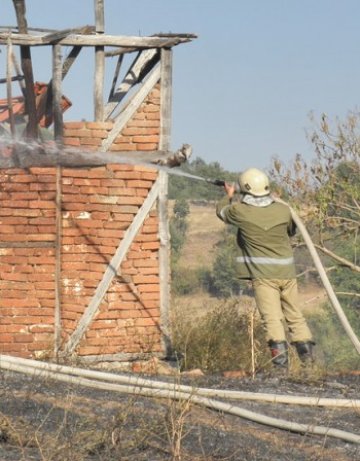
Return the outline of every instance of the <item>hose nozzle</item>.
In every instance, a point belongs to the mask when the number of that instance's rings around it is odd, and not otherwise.
[[[225,186],[225,181],[223,180],[207,178],[206,181],[207,182],[214,185],[222,187]]]
[[[224,187],[226,181],[224,180],[208,178],[206,179],[205,179],[207,183],[213,184],[213,185],[221,187]],[[237,192],[240,192],[240,187],[238,183],[236,182],[237,183],[233,183],[235,188],[236,193]]]

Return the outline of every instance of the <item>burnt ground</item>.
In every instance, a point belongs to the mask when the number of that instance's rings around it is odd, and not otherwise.
[[[352,461],[360,459],[360,445],[329,437],[304,435],[270,427],[194,405],[188,406],[187,402],[175,403],[166,399],[148,398],[86,388],[1,370],[0,383],[0,461],[22,460],[61,461],[161,461],[165,460],[180,461],[321,461]],[[304,379],[264,377],[231,379],[220,376],[181,379],[182,383],[202,387],[206,387],[286,394],[341,398],[360,399],[360,376],[330,376],[314,379]],[[237,401],[235,405],[261,413],[297,422],[332,427],[360,434],[360,410],[348,409],[320,408],[244,401]],[[172,381],[176,378],[160,378]]]

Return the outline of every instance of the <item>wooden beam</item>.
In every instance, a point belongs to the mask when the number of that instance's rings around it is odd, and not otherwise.
[[[94,87],[94,121],[104,121],[104,81],[105,65],[104,46],[95,46],[95,64]],[[104,0],[95,0],[95,12],[96,34],[99,38],[104,32]]]
[[[62,80],[65,78],[68,72],[79,54],[82,48],[81,46],[74,46],[70,52],[66,57],[63,63],[62,70]]]
[[[10,126],[10,130],[13,137],[15,137],[15,123],[13,110],[12,91],[12,87],[11,83],[12,79],[12,53],[13,55],[11,39],[9,36],[7,47],[7,58],[6,79],[7,83],[6,87],[7,93],[7,100],[9,116]]]
[[[160,244],[159,255],[160,300],[160,308],[161,328],[163,336],[163,345],[165,352],[169,357],[172,353],[172,345],[169,312],[170,308],[170,238],[168,214],[168,174],[160,170],[159,175],[160,187],[158,201],[159,225]],[[170,150],[171,128],[172,100],[172,51],[169,49],[162,49],[161,52],[160,102],[161,106],[160,125],[160,138],[159,149]]]
[[[140,52],[133,62],[123,80],[121,84],[116,90],[109,102],[106,104],[104,112],[104,118],[109,120],[109,118],[130,89],[138,82],[140,78],[144,73],[144,69],[147,68],[148,72],[159,62],[159,57],[156,49],[151,49]]]
[[[34,90],[34,82],[32,64],[30,46],[21,46],[20,49],[22,70],[25,80],[26,95],[25,100],[25,107],[28,117],[28,121],[26,129],[26,136],[31,139],[37,139],[38,130],[35,95]],[[15,10],[17,19],[18,27],[20,34],[27,35],[26,9],[24,0],[13,0]]]
[[[62,247],[62,169],[58,166],[56,169],[56,229],[55,252],[55,301],[54,324],[54,347],[55,357],[59,356],[58,355],[61,343],[61,297],[62,289],[61,291],[62,281],[61,277],[62,255],[61,249]]]
[[[53,75],[51,83],[52,109],[53,113],[54,127],[54,138],[58,145],[62,145],[64,128],[63,123],[63,117],[61,103],[62,93],[61,89],[62,73],[62,66],[61,45],[53,45]]]
[[[24,97],[26,96],[26,88],[24,80],[24,76],[21,73],[21,69],[19,64],[14,53],[12,53],[13,64],[16,71],[16,75],[19,79],[19,83],[20,89]]]
[[[182,43],[187,43],[193,39],[180,37],[169,38],[155,37],[121,36],[107,35],[105,34],[100,36],[94,35],[74,34],[61,39],[58,43],[64,46],[117,46],[127,48],[135,48],[139,49],[148,48],[158,48],[175,46]],[[52,43],[44,43],[42,37],[37,35],[31,35],[21,32],[13,37],[13,45],[28,46],[45,46]],[[9,33],[3,32],[0,35],[0,44],[6,45],[6,41]]]
[[[10,79],[5,78],[1,78],[0,80],[0,84],[3,84],[8,82],[9,79],[12,82],[15,81],[19,81],[24,80],[24,76],[20,75],[18,76],[14,76],[10,78]]]
[[[153,185],[149,193],[135,217],[127,230],[106,270],[100,283],[97,287],[94,295],[85,311],[79,321],[78,325],[65,346],[64,351],[67,354],[71,354],[75,349],[81,340],[85,332],[97,313],[104,296],[118,272],[121,264],[126,255],[144,220],[150,211],[158,195],[159,189],[159,181],[157,180]]]
[[[116,86],[120,71],[123,60],[124,54],[120,54],[118,57],[114,73],[114,75],[110,91],[109,93],[108,102],[112,100],[114,97]]]
[[[105,52],[105,57],[113,57],[125,54],[139,51],[139,48],[126,48],[120,47],[115,50]]]
[[[155,84],[159,81],[160,75],[160,70],[159,65],[152,70],[147,79],[134,95],[122,112],[116,117],[112,130],[109,132],[108,136],[102,143],[100,150],[106,152],[110,147],[113,143],[115,139],[143,102],[153,88]]]
[[[66,29],[52,32],[45,35],[41,37],[43,44],[53,44],[57,43],[61,40],[70,35],[76,34],[80,34],[84,33],[88,34],[89,32],[94,30],[94,26],[85,26],[83,27]]]

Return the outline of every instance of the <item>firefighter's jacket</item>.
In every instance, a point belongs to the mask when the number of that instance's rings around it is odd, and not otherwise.
[[[256,206],[242,202],[234,203],[226,196],[217,205],[216,213],[218,217],[226,223],[231,224],[237,227],[237,243],[241,252],[236,258],[239,277],[243,279],[290,279],[296,277],[294,259],[289,237],[295,234],[296,226],[292,219],[289,207],[283,204],[269,200],[270,204],[266,206]]]

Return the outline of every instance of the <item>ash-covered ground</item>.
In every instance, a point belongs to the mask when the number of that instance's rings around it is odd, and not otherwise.
[[[171,400],[136,396],[60,383],[45,377],[31,377],[27,375],[1,370],[0,389],[0,460],[11,461],[19,460],[60,461],[176,461],[316,461],[352,461],[360,459],[360,445],[329,437],[295,433],[252,422],[238,417],[191,404],[187,401],[175,402]],[[312,379],[259,376],[252,378],[225,378],[221,376],[204,376],[199,378],[151,377],[158,379],[201,387],[304,396],[360,399],[360,376],[350,375],[339,375]],[[360,435],[360,409],[352,408],[341,409],[267,403],[255,401],[236,401],[234,405],[267,415],[313,426],[317,425],[339,429]]]

